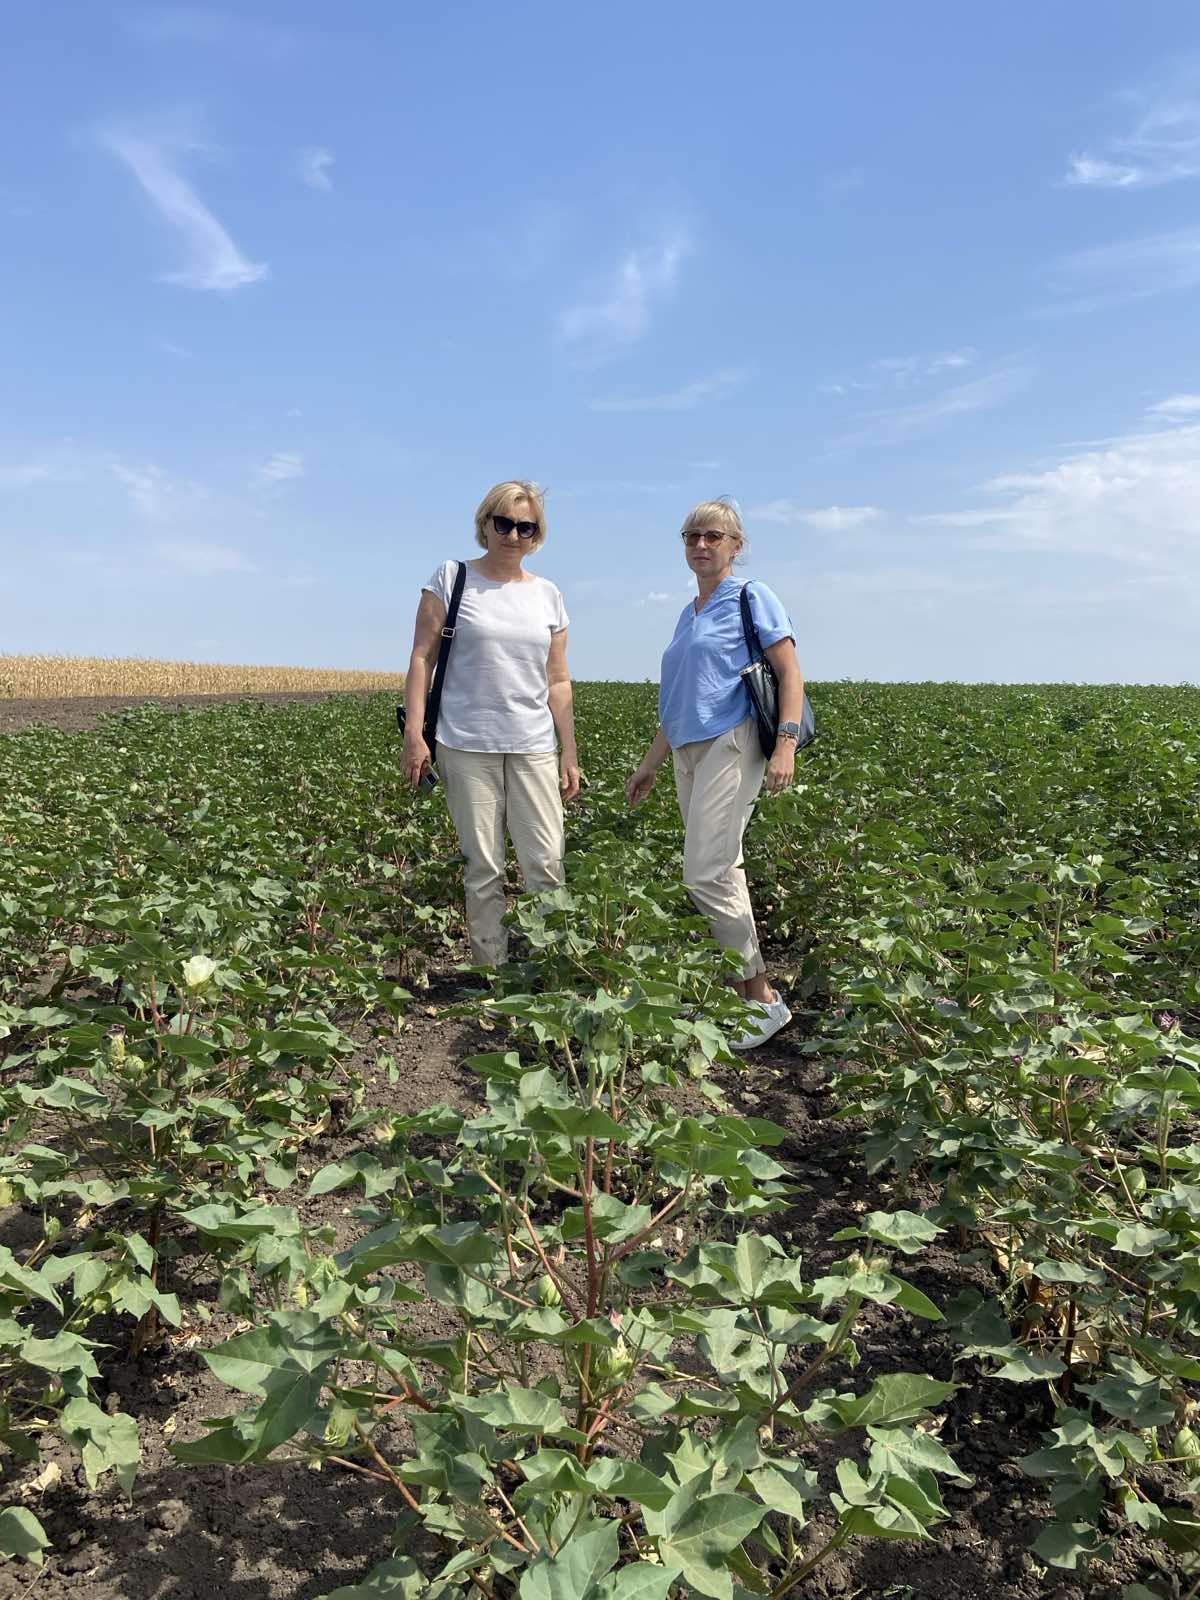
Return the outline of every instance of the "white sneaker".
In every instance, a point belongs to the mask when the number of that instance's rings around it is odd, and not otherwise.
[[[731,1049],[737,1051],[748,1051],[761,1045],[774,1036],[791,1021],[792,1015],[781,993],[776,992],[775,999],[768,1003],[757,1001],[746,1002],[752,1018],[741,1033],[728,1041]]]

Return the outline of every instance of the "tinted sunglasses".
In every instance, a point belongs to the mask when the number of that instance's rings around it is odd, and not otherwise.
[[[521,540],[529,540],[536,536],[539,530],[539,524],[535,521],[517,521],[507,516],[494,514],[491,519],[495,532],[504,537],[515,530]]]

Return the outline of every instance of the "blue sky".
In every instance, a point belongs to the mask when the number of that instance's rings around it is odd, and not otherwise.
[[[548,486],[549,542],[535,562],[567,595],[575,676],[651,678],[687,589],[677,530],[690,504],[717,493],[738,497],[752,538],[750,573],[774,585],[793,611],[804,670],[813,677],[1196,681],[1200,583],[1200,15],[1190,7],[1061,0],[1053,6],[689,4],[318,4],[311,0],[221,6],[76,2],[15,9],[6,22],[5,96],[10,132],[0,164],[0,557],[3,567],[0,649],[376,667],[405,665],[418,585],[444,557],[470,553],[472,508],[494,480],[529,475]]]

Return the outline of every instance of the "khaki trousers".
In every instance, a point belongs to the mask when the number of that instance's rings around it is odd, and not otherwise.
[[[742,837],[764,778],[765,764],[754,720],[750,717],[735,728],[715,738],[686,744],[672,751],[678,799],[685,826],[683,882],[696,908],[709,918],[713,938],[722,949],[735,951],[743,961],[743,979],[755,976],[765,971],[743,867]]]
[[[557,755],[553,753],[494,753],[452,749],[437,743],[437,763],[461,851],[466,858],[464,880],[467,924],[473,958],[476,964],[499,965],[507,958],[508,936],[501,920],[505,910],[505,832],[511,836],[527,889],[536,892],[563,884],[563,818]]]

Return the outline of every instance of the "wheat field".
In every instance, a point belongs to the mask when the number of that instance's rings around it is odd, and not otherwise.
[[[308,667],[213,664],[138,658],[0,654],[0,698],[72,698],[88,696],[173,696],[205,694],[396,690],[403,686],[404,674]]]

